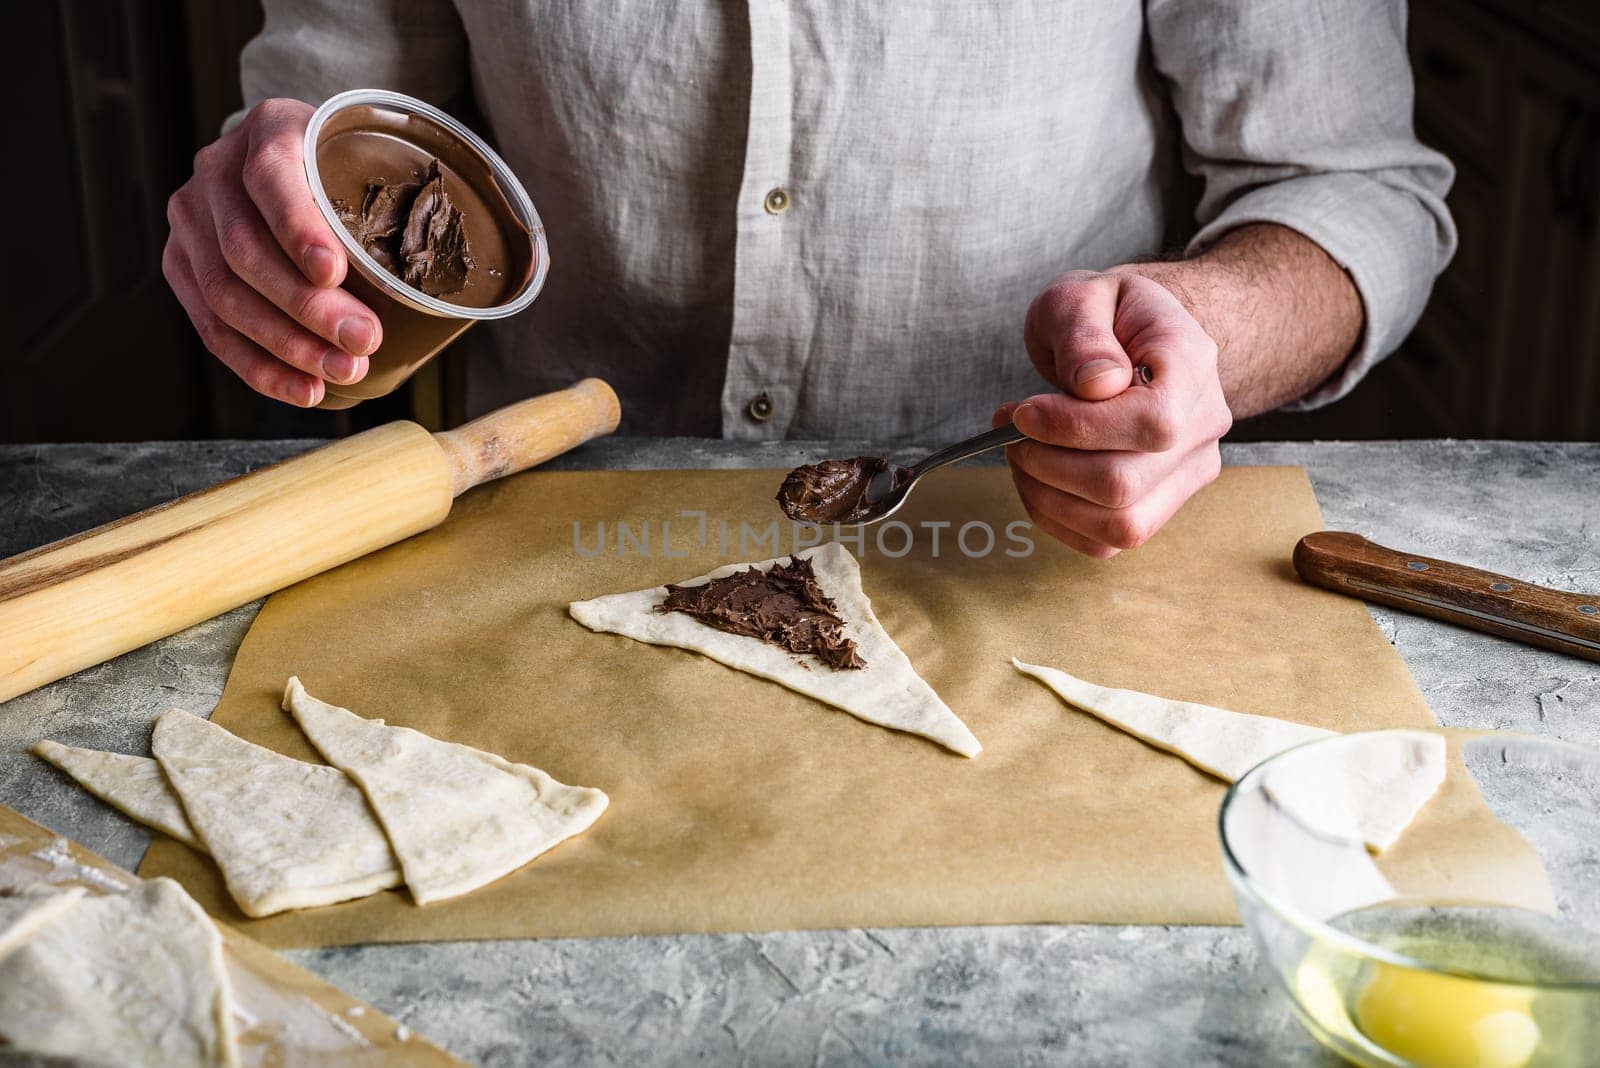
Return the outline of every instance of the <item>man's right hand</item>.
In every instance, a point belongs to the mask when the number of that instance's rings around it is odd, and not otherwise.
[[[168,200],[171,232],[163,254],[163,272],[207,348],[257,392],[302,407],[316,406],[324,396],[324,381],[349,385],[367,374],[369,354],[378,347],[382,331],[375,313],[340,287],[348,266],[341,244],[324,219],[311,194],[303,166],[303,139],[312,108],[299,101],[275,99],[262,102],[234,129],[196,154],[193,177]]]

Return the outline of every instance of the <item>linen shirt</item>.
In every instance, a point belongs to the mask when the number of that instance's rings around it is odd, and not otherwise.
[[[1344,394],[1408,333],[1455,244],[1443,197],[1454,175],[1449,162],[1414,139],[1402,0],[747,0],[455,0],[266,0],[266,25],[241,56],[246,105],[280,95],[315,103],[345,88],[394,88],[468,117],[524,182],[545,223],[553,265],[541,296],[518,318],[476,326],[468,406],[478,410],[599,374],[623,399],[623,432],[771,438],[955,439],[985,429],[994,406],[1046,390],[1022,347],[1022,321],[1032,298],[1059,273],[1158,255],[1173,232],[1187,229],[1189,251],[1246,222],[1277,222],[1310,237],[1349,272],[1365,306],[1365,334],[1347,365],[1300,404],[1313,407]],[[1193,220],[1173,213],[1180,166],[1204,182]]]

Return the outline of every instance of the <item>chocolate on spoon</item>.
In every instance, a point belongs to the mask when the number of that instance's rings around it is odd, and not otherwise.
[[[910,466],[892,464],[886,458],[861,456],[848,460],[828,460],[795,468],[786,477],[776,498],[785,515],[796,521],[823,525],[868,524],[878,522],[900,509],[917,481],[933,470],[1027,438],[1012,424],[964,440],[939,451]]]

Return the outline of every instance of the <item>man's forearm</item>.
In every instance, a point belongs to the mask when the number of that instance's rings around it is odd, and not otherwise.
[[[1363,327],[1363,305],[1351,278],[1317,244],[1290,228],[1269,224],[1253,224],[1231,231],[1195,259],[1134,264],[1115,269],[1148,277],[1171,290],[1218,345],[1218,371],[1229,406],[1236,419],[1269,411],[1306,395],[1335,373],[1359,343]]]

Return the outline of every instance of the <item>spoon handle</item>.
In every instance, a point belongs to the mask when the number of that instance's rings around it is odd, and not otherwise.
[[[932,470],[994,449],[1026,440],[1026,436],[1011,423],[1001,427],[953,444],[926,457],[911,468],[913,477],[918,477]]]

